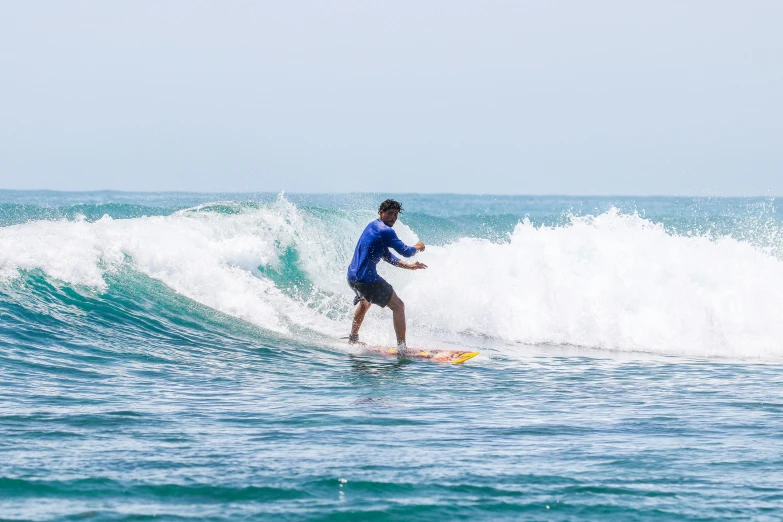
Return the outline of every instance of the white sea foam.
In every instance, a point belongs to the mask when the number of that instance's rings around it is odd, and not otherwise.
[[[412,272],[381,265],[379,269],[406,303],[412,345],[479,333],[522,344],[562,344],[625,351],[641,351],[694,356],[783,357],[783,261],[740,240],[670,235],[660,226],[638,216],[611,211],[600,215],[574,218],[566,227],[537,227],[526,221],[518,224],[506,242],[499,243],[469,237],[447,245],[431,245],[416,258],[431,266],[428,270]],[[0,228],[0,278],[15,277],[20,269],[39,269],[55,280],[105,289],[104,274],[128,263],[186,297],[284,335],[304,329],[334,337],[347,334],[351,313],[351,293],[344,280],[355,242],[371,215],[298,209],[282,197],[273,204],[230,214],[201,210],[183,211],[170,216],[115,220],[105,217],[98,221],[41,221]],[[317,290],[312,295],[298,296],[279,288],[258,270],[259,266],[278,269],[285,249],[296,248],[300,266]],[[373,307],[361,331],[365,339],[380,343],[393,342],[390,313]],[[418,240],[417,234],[400,221],[394,228],[409,245]]]
[[[662,227],[634,215],[623,215],[613,211],[594,217],[573,218],[570,226],[553,228],[535,227],[528,222],[518,224],[508,243],[494,244],[484,240],[464,239],[452,245],[431,248],[421,257],[433,267],[413,284],[406,284],[399,289],[414,309],[415,322],[453,330],[479,332],[522,343],[555,343],[628,351],[642,351],[699,356],[780,357],[783,353],[783,262],[745,243],[727,237],[714,241],[704,237],[669,236]]]

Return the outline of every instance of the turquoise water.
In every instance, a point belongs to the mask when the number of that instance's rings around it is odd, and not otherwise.
[[[460,366],[384,359],[344,345],[353,308],[344,273],[357,237],[384,195],[172,194],[0,192],[0,520],[264,519],[329,520],[523,519],[528,520],[778,520],[783,514],[783,216],[772,199],[596,198],[399,195],[406,210],[395,227],[404,242],[425,241],[429,248],[419,257],[431,268],[415,272],[379,267],[406,303],[411,346],[478,349],[482,355]],[[362,339],[380,345],[394,342],[389,311],[372,308],[361,331]]]

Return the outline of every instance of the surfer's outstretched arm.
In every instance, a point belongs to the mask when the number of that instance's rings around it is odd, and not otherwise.
[[[396,263],[391,263],[398,267],[411,270],[426,269],[428,266],[423,263],[419,262],[408,263],[410,262],[404,262],[398,259]],[[419,241],[413,248],[418,252],[424,251],[425,247],[423,242]]]
[[[424,269],[429,268],[425,264],[420,262],[408,263],[400,261],[396,265],[397,267],[405,269],[412,270]]]
[[[411,247],[405,245],[402,241],[397,238],[395,233],[393,244],[386,245],[381,256],[382,259],[392,265],[407,269],[413,269],[426,268],[426,266],[421,263],[407,263],[403,262],[389,251],[388,248],[393,248],[406,257],[411,257],[417,253],[425,250],[425,244],[420,241]]]
[[[383,255],[382,253],[382,259],[392,265],[400,268],[412,270],[422,269],[426,269],[428,267],[426,265],[420,262],[416,262],[412,263],[402,261],[386,249]],[[422,251],[423,249],[423,243],[422,245]]]
[[[383,243],[386,248],[391,248],[404,257],[411,257],[418,252],[423,251],[425,247],[424,243],[420,241],[413,246],[408,246],[402,241],[398,237],[393,229],[390,227],[382,231],[382,235]]]

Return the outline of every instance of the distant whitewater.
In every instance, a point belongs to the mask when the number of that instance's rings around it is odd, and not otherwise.
[[[507,356],[530,345],[564,345],[594,349],[689,356],[779,359],[783,354],[783,242],[778,211],[772,199],[708,200],[666,198],[506,198],[454,196],[399,196],[407,210],[394,228],[408,245],[422,239],[429,247],[416,258],[428,264],[430,270],[414,272],[379,267],[406,303],[412,344],[435,345],[479,338],[497,339]],[[139,278],[157,281],[181,297],[250,323],[275,336],[291,337],[318,345],[337,347],[348,331],[352,309],[345,273],[356,241],[367,222],[377,217],[374,209],[381,196],[236,196],[91,194],[92,203],[72,203],[70,194],[0,192],[0,294],[11,300],[36,300],[36,296],[18,290],[26,282],[41,276],[51,285],[99,295],[114,285],[120,289],[139,284]],[[390,344],[393,333],[387,311],[374,310],[361,333],[365,339]]]

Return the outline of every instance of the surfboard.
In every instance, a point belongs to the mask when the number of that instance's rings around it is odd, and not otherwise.
[[[431,350],[419,348],[409,348],[403,357],[398,357],[398,352],[396,348],[392,347],[375,346],[367,345],[364,347],[367,351],[389,357],[393,357],[407,360],[430,361],[443,363],[460,364],[478,355],[480,352],[463,350]]]

